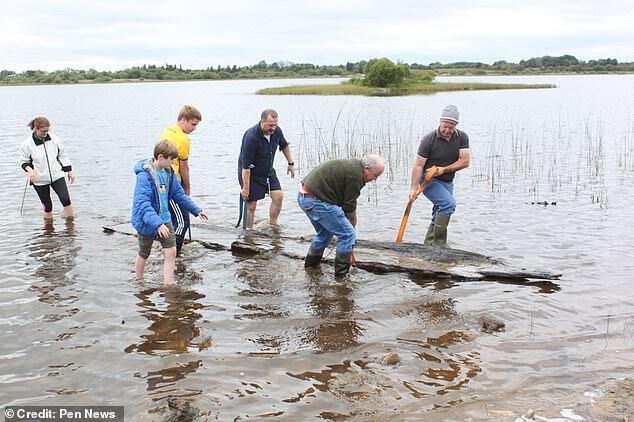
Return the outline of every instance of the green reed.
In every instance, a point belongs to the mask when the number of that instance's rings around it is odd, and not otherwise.
[[[484,149],[486,153],[472,164],[475,170],[477,182],[487,181],[491,194],[503,193],[521,189],[531,201],[554,201],[558,198],[566,198],[567,190],[572,189],[572,199],[577,200],[585,196],[592,203],[607,208],[609,202],[606,178],[612,171],[608,164],[612,159],[624,164],[628,153],[627,146],[619,148],[621,152],[617,157],[611,156],[619,151],[611,146],[609,154],[605,142],[603,123],[587,122],[580,131],[557,124],[550,126],[544,126],[539,130],[530,130],[520,127],[507,128],[502,132],[497,132],[495,127],[487,135],[488,141]]]
[[[630,158],[632,153],[634,128],[628,129],[617,142],[606,142],[605,123],[588,121],[580,127],[571,126],[560,120],[535,127],[535,123],[503,122],[478,135],[470,134],[472,159],[470,168],[461,173],[458,184],[470,180],[473,187],[481,187],[493,197],[504,194],[523,196],[525,202],[548,204],[564,201],[580,201],[598,205],[602,208],[609,207],[609,181],[616,177],[621,183],[634,178],[634,164]],[[297,156],[302,168],[309,169],[321,162],[335,158],[360,157],[369,152],[376,152],[384,158],[386,169],[381,185],[389,189],[395,184],[407,186],[410,181],[411,169],[421,137],[435,126],[432,118],[422,127],[415,123],[415,111],[407,118],[397,116],[387,107],[381,110],[351,110],[345,102],[339,110],[330,111],[333,115],[310,113],[302,118],[302,128]]]

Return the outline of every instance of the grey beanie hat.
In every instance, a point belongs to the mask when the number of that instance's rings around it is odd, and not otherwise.
[[[458,124],[459,120],[459,113],[457,107],[454,105],[447,105],[443,110],[441,114],[440,120],[442,121],[446,121],[451,123]]]

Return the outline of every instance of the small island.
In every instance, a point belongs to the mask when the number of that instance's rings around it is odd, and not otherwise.
[[[281,87],[266,88],[258,90],[255,94],[262,95],[351,95],[374,96],[393,96],[425,94],[448,91],[484,90],[515,89],[534,89],[553,88],[557,86],[550,84],[514,84],[470,82],[435,82],[436,73],[430,70],[411,69],[407,64],[395,64],[387,58],[369,60],[365,66],[363,75],[354,77],[338,84],[308,85],[296,85]]]
[[[451,82],[439,82],[421,83],[413,84],[401,87],[373,87],[354,84],[347,81],[340,84],[312,85],[295,85],[282,87],[264,88],[255,92],[259,95],[351,95],[374,96],[393,96],[427,94],[449,91],[488,90],[513,89],[533,89],[556,88],[556,85],[550,84],[518,84],[466,82],[457,83]]]

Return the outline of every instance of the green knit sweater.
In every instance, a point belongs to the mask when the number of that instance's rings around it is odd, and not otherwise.
[[[363,166],[361,160],[357,159],[334,159],[323,163],[316,167],[305,177],[303,181],[310,191],[319,199],[326,202],[341,206],[345,213],[350,213],[355,212],[357,207],[357,200],[361,190],[365,185],[363,178]]]

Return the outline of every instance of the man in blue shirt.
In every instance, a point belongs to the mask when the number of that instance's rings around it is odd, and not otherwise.
[[[283,196],[279,180],[273,167],[276,150],[279,149],[284,155],[287,161],[287,173],[294,179],[295,169],[290,147],[278,125],[278,113],[271,109],[266,109],[261,114],[260,122],[247,130],[243,136],[238,163],[238,178],[241,188],[241,195],[248,203],[248,209],[247,228],[253,228],[254,216],[258,200],[263,199],[267,192],[271,198],[271,203],[269,211],[269,220],[271,225],[277,225],[277,220],[281,211]]]

